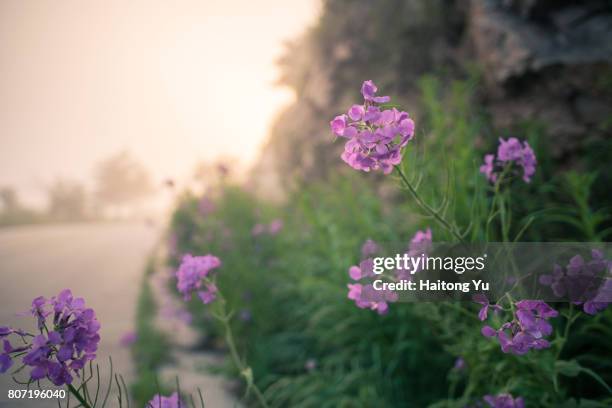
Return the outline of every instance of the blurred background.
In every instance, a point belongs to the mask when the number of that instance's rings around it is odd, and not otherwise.
[[[266,204],[244,203],[243,210],[256,211],[244,220],[228,209],[228,222],[245,222],[233,232],[250,241],[253,225],[281,215],[320,225],[343,213],[337,206],[359,194],[361,200],[382,199],[383,204],[370,212],[384,218],[384,232],[397,225],[401,233],[422,225],[412,216],[389,208],[400,199],[380,174],[364,176],[367,193],[350,184],[337,187],[336,176],[349,172],[339,158],[341,143],[333,143],[328,120],[360,100],[361,81],[373,79],[381,91],[415,118],[418,140],[424,140],[434,162],[422,164],[425,173],[441,179],[439,164],[448,162],[447,152],[459,167],[455,181],[471,186],[466,197],[478,190],[471,178],[484,152],[493,150],[499,136],[528,138],[538,153],[538,173],[532,189],[521,189],[517,218],[545,207],[563,208],[562,216],[536,225],[525,240],[609,240],[610,218],[592,215],[600,208],[610,215],[612,177],[612,3],[607,0],[578,1],[514,0],[366,0],[150,1],[4,1],[0,2],[0,273],[2,277],[0,323],[19,324],[14,312],[25,310],[34,296],[50,296],[69,286],[98,311],[103,329],[101,357],[113,354],[127,375],[135,370],[120,339],[134,327],[138,304],[146,304],[140,281],[150,253],[169,239],[166,228],[175,207],[170,237],[181,251],[204,251],[206,228],[193,220],[203,215],[200,198],[207,195],[219,206],[242,203],[245,197],[210,193],[222,184],[236,186]],[[340,233],[361,240],[380,231],[364,221],[359,235],[351,227],[325,230],[321,243]],[[338,197],[311,221],[297,217],[320,204],[308,201],[317,194]],[[348,246],[344,258],[327,248],[312,252],[335,267],[348,262]],[[427,395],[414,406],[436,399]],[[270,368],[261,362],[260,374]],[[456,217],[470,218],[467,210]],[[367,213],[371,201],[361,207]]]
[[[226,158],[241,176],[256,162],[271,124],[279,109],[295,99],[294,91],[277,83],[281,73],[276,63],[289,39],[295,38],[316,20],[321,5],[315,0],[291,2],[266,1],[182,1],[172,4],[164,1],[104,2],[3,1],[0,6],[1,112],[0,184],[4,211],[14,213],[12,219],[5,213],[1,223],[23,222],[46,219],[73,220],[142,214],[160,209],[162,182],[169,180],[183,184],[191,182],[199,164]]]

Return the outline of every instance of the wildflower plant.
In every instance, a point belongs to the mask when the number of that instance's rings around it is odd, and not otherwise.
[[[362,84],[361,92],[365,102],[361,105],[353,105],[347,113],[335,117],[330,123],[331,130],[335,136],[348,139],[341,157],[351,168],[368,172],[372,170],[382,170],[384,174],[388,175],[395,169],[400,177],[401,181],[415,201],[425,214],[434,218],[439,224],[459,241],[463,241],[464,237],[456,226],[447,220],[444,215],[444,204],[437,208],[432,208],[419,194],[416,186],[408,180],[400,165],[402,161],[404,147],[415,137],[415,124],[407,112],[398,110],[394,107],[388,108],[384,104],[390,101],[389,96],[376,96],[378,89],[370,79]]]
[[[497,330],[488,325],[483,326],[481,332],[483,336],[498,339],[501,349],[505,353],[512,353],[518,355],[526,354],[530,349],[539,350],[550,347],[550,342],[545,338],[552,334],[553,328],[548,319],[558,317],[558,312],[542,301],[538,300],[522,300],[517,302],[512,303],[512,320],[503,323]],[[477,301],[483,305],[479,314],[479,318],[482,322],[487,319],[487,309],[491,306],[484,296],[480,296]],[[498,305],[493,305],[493,310],[498,311],[501,309]]]
[[[540,277],[540,283],[551,287],[556,296],[573,295],[569,310],[563,313],[564,331],[556,334],[554,320],[561,316],[560,312],[540,299],[513,299],[513,284],[504,295],[492,302],[483,294],[476,295],[473,300],[481,306],[476,318],[486,323],[480,330],[481,335],[497,341],[501,352],[522,357],[530,352],[539,353],[551,348],[557,359],[561,356],[572,326],[578,318],[573,309],[573,305],[581,305],[586,313],[593,315],[607,307],[612,291],[612,280],[601,276],[610,264],[600,252],[594,251],[590,262],[579,256],[572,258],[565,269],[556,265],[553,274]],[[465,242],[473,226],[472,221],[463,231],[447,212],[451,200],[447,196],[439,206],[430,205],[419,192],[420,177],[413,183],[403,170],[402,157],[414,135],[414,123],[407,113],[387,104],[391,98],[376,96],[377,88],[372,81],[365,81],[362,86],[363,104],[352,106],[347,113],[335,117],[329,124],[335,136],[347,139],[341,159],[354,169],[364,171],[381,170],[388,175],[395,169],[402,184],[425,215],[434,218],[440,227],[460,242]],[[501,232],[501,241],[505,243],[519,240],[536,217],[530,216],[511,240],[512,212],[510,201],[514,180],[518,178],[525,183],[530,183],[535,175],[538,162],[534,151],[528,142],[511,137],[507,139],[500,138],[496,154],[486,154],[479,170],[491,186],[488,192],[492,198],[487,209],[485,205],[478,210],[487,213],[483,237],[488,241],[491,226],[498,220]],[[375,292],[367,282],[373,276],[371,256],[379,249],[372,240],[363,243],[361,263],[349,267],[349,276],[354,282],[348,284],[348,297],[360,308],[368,308],[385,315],[389,312],[389,303],[397,300],[395,293]],[[505,392],[496,396],[486,395],[483,400],[491,407],[524,407],[523,397],[516,398]],[[566,362],[559,360],[556,366],[574,365],[610,390],[606,383],[595,373],[572,362]],[[412,243],[423,241],[431,243],[431,230],[417,233]],[[558,377],[564,371],[560,368],[555,368],[551,377],[555,389],[558,393]],[[388,276],[384,279],[410,279],[410,275],[397,270],[394,276]],[[459,378],[455,374],[452,384],[453,390]],[[452,306],[452,310],[463,310],[464,306]],[[461,362],[465,364],[464,357],[460,355]]]
[[[374,310],[380,314],[386,314],[389,309],[389,304],[398,301],[398,294],[394,291],[389,290],[379,291],[375,290],[369,281],[376,276],[381,277],[373,273],[373,261],[372,256],[376,254],[380,249],[378,244],[369,238],[361,247],[362,256],[365,258],[358,265],[354,265],[349,268],[348,273],[350,278],[359,283],[349,283],[347,286],[349,290],[347,295],[348,299],[353,300],[358,308]],[[432,237],[431,228],[424,231],[417,231],[411,240],[408,247],[405,252],[409,256],[419,256],[428,252],[432,242]],[[398,267],[393,275],[385,276],[388,281],[394,282],[411,279],[411,272]]]
[[[57,295],[50,298],[40,296],[32,300],[30,309],[21,315],[34,317],[36,332],[0,325],[0,338],[2,342],[2,352],[0,356],[0,373],[6,374],[10,371],[16,384],[27,387],[27,390],[18,390],[21,395],[44,395],[52,395],[61,407],[64,398],[66,408],[71,404],[70,395],[75,398],[79,406],[84,408],[105,407],[110,401],[109,397],[114,393],[117,399],[112,406],[130,407],[129,391],[123,377],[113,371],[112,358],[109,357],[110,368],[109,377],[105,384],[101,377],[99,365],[94,363],[100,339],[100,324],[93,309],[86,306],[85,299],[73,296],[71,289],[64,289]],[[188,407],[197,408],[192,398],[190,404],[178,402],[180,390],[169,397],[158,397],[156,401],[152,400],[145,406],[171,408]],[[135,340],[135,334],[131,332],[121,338],[122,345],[131,345]],[[41,388],[41,382],[47,380],[57,388],[50,394]],[[66,387],[67,393],[59,392],[60,387]],[[204,408],[204,402],[200,395],[200,406]],[[34,386],[38,386],[38,390],[29,390]]]
[[[524,182],[529,183],[536,170],[537,161],[534,151],[526,141],[522,142],[514,137],[512,137],[506,140],[500,137],[497,155],[491,154],[486,154],[484,158],[484,163],[480,168],[480,172],[484,174],[491,183],[496,183],[501,176],[508,177],[513,174],[521,176]]]
[[[3,340],[3,353],[0,358],[1,362],[0,372],[5,373],[17,362],[22,365],[15,371],[28,370],[27,384],[47,379],[56,386],[66,386],[77,398],[81,397],[72,384],[75,378],[80,376],[82,371],[89,362],[95,359],[100,336],[98,332],[101,327],[92,308],[86,308],[84,298],[74,298],[69,289],[65,289],[56,296],[49,299],[38,297],[32,301],[32,306],[28,313],[36,319],[37,334],[18,329],[6,327],[0,327],[0,336]],[[18,346],[11,344],[17,337],[20,341]]]
[[[230,322],[234,315],[234,311],[228,311],[226,307],[227,302],[218,288],[212,275],[212,270],[221,267],[221,260],[214,255],[194,256],[187,254],[183,258],[176,272],[177,284],[177,289],[185,301],[191,300],[195,292],[203,305],[208,305],[214,302],[216,307],[210,314],[222,325],[225,336],[225,340],[234,364],[246,383],[246,396],[252,391],[261,407],[268,407],[265,397],[254,383],[252,369],[245,363],[243,359],[239,356]],[[157,404],[151,407],[172,408],[180,404],[178,396],[174,394],[163,399],[159,395]],[[148,404],[155,404],[155,398]],[[280,230],[282,225],[273,228]]]

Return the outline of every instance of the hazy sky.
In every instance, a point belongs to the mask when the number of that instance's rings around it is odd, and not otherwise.
[[[122,149],[128,149],[151,169],[156,178],[187,176],[199,159],[211,159],[221,155],[235,156],[244,164],[252,163],[265,139],[267,130],[276,112],[294,97],[289,91],[272,85],[277,76],[275,61],[282,51],[284,41],[295,37],[315,21],[320,8],[319,0],[191,0],[109,0],[91,1],[73,0],[1,0],[0,5],[0,185],[14,185],[27,200],[36,200],[45,186],[58,177],[88,180],[96,162]]]

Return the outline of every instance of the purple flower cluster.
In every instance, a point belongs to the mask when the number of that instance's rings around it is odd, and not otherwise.
[[[522,179],[527,183],[531,182],[531,178],[535,173],[537,162],[534,152],[527,142],[521,142],[516,138],[512,137],[507,140],[500,138],[500,142],[497,153],[497,157],[493,154],[486,154],[484,157],[484,163],[480,168],[480,172],[484,174],[490,182],[495,183],[498,179],[500,171],[509,163],[513,163],[522,168]]]
[[[368,308],[376,311],[380,314],[386,314],[388,311],[388,303],[393,302],[397,300],[397,294],[391,291],[387,291],[381,292],[374,290],[372,284],[363,282],[365,283],[349,283],[347,286],[349,290],[347,297],[355,302],[356,306],[360,308]],[[369,278],[374,277],[373,268],[373,259],[370,257],[378,252],[380,248],[377,243],[370,239],[367,239],[362,246],[361,253],[364,258],[358,265],[354,265],[350,267],[348,272],[350,277],[353,281],[358,281]]]
[[[183,296],[184,300],[190,300],[195,291],[204,304],[208,304],[215,300],[218,290],[215,284],[209,278],[211,271],[221,265],[221,261],[216,257],[212,255],[198,256],[194,256],[187,254],[183,256],[181,264],[176,272],[177,282],[177,289]]]
[[[410,242],[408,253],[412,256],[417,256],[421,254],[427,254],[431,250],[432,242],[432,233],[430,228],[425,229],[427,230],[421,231],[417,231],[413,237]]]
[[[430,228],[423,231],[417,231],[411,240],[406,253],[410,257],[417,257],[430,252],[432,245],[432,233]],[[413,271],[408,269],[403,269],[401,268],[396,270],[396,277],[400,280],[412,280],[412,273],[418,272],[418,270]]]
[[[380,248],[376,242],[370,239],[367,239],[363,244],[361,248],[361,253],[363,258],[367,258],[372,256],[378,252]]]
[[[251,235],[255,237],[262,235],[267,233],[272,236],[277,235],[283,228],[284,224],[281,219],[274,219],[267,225],[259,223],[255,224],[251,231]]]
[[[549,336],[552,332],[552,327],[548,319],[558,316],[558,312],[541,300],[522,300],[515,303],[515,312],[512,321],[505,323],[497,330],[487,325],[482,328],[481,333],[486,337],[497,337],[503,353],[512,353],[518,355],[526,354],[529,350],[533,349],[537,350],[547,348],[551,345],[544,337]],[[479,316],[481,320],[485,320],[488,314],[481,309]],[[482,309],[491,307],[488,303]]]
[[[38,335],[30,334],[23,331],[5,327],[0,327],[0,335],[3,339],[3,352],[0,358],[1,372],[6,372],[12,365],[16,354],[23,355],[22,361],[23,365],[31,367],[30,378],[34,381],[47,378],[54,384],[58,386],[72,383],[74,374],[83,368],[88,361],[95,359],[97,347],[100,340],[99,332],[100,326],[93,309],[85,307],[85,301],[81,298],[74,298],[70,290],[66,288],[58,295],[49,299],[38,297],[33,300],[30,312],[37,320]],[[8,338],[11,335],[19,336],[25,345],[14,349]]]
[[[492,408],[524,408],[525,406],[523,398],[521,397],[514,398],[511,394],[504,393],[496,396],[487,395],[483,398],[486,403]]]
[[[382,169],[385,174],[389,174],[395,165],[400,164],[402,157],[402,149],[414,135],[414,123],[407,112],[394,109],[382,110],[378,104],[389,102],[389,96],[376,96],[377,88],[373,82],[369,80],[363,83],[361,90],[364,100],[363,105],[353,105],[347,113],[335,117],[330,123],[331,130],[337,136],[348,139],[341,157],[351,168],[368,172],[372,170]]]
[[[213,201],[206,195],[204,195],[200,200],[198,204],[198,209],[199,213],[203,216],[207,216],[214,212],[216,208],[216,207]]]
[[[175,392],[168,397],[157,394],[146,404],[146,408],[174,408],[185,407],[189,406],[185,402],[181,401],[179,396],[177,392]]]
[[[396,293],[392,291],[376,291],[371,284],[361,284],[357,283],[353,284],[349,283],[348,285],[349,291],[347,297],[355,302],[356,306],[363,309],[366,308],[377,311],[380,315],[388,313],[388,303],[396,302],[398,297]]]
[[[558,265],[554,265],[552,274],[540,275],[539,282],[544,285],[550,286],[555,296],[560,297],[566,297],[575,304],[582,305],[584,312],[593,315],[605,309],[612,301],[612,278],[610,274],[612,267],[612,261],[606,259],[600,250],[591,250],[591,260],[587,262],[581,255],[576,255],[570,259],[565,269]]]
[[[398,293],[389,290],[381,291],[375,290],[371,284],[367,280],[377,275],[373,272],[373,257],[380,249],[379,245],[371,239],[367,239],[361,247],[361,254],[364,259],[357,265],[351,266],[348,271],[349,277],[354,281],[364,281],[359,283],[350,283],[347,285],[349,290],[347,297],[355,302],[356,306],[360,308],[368,308],[376,311],[380,314],[384,314],[388,312],[388,303],[396,302],[398,298]],[[424,231],[417,231],[411,240],[407,252],[411,256],[418,256],[424,253],[428,253],[431,247],[432,241],[432,236],[430,228]],[[396,270],[394,279],[411,279],[410,271]]]

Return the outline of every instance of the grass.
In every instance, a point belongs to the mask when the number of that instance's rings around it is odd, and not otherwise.
[[[167,340],[164,336],[154,325],[157,309],[150,283],[150,277],[156,271],[155,257],[151,257],[147,264],[141,285],[136,314],[136,331],[137,337],[136,341],[132,346],[132,352],[135,365],[135,374],[136,381],[131,384],[132,395],[137,406],[142,406],[161,390],[166,393],[170,389],[162,384],[158,386],[157,371],[162,365],[169,360],[169,345]]]
[[[215,254],[224,262],[218,274],[218,284],[235,316],[231,324],[241,354],[253,370],[254,378],[273,407],[315,407],[460,407],[480,401],[483,395],[508,392],[525,397],[529,405],[557,407],[585,397],[603,403],[610,400],[604,387],[582,374],[577,381],[559,375],[558,366],[570,366],[575,359],[596,370],[607,384],[612,381],[609,359],[612,349],[607,340],[612,316],[610,309],[596,317],[582,316],[573,327],[568,339],[554,339],[554,345],[567,341],[567,346],[556,361],[556,346],[520,357],[501,353],[498,344],[481,336],[476,305],[440,303],[393,304],[388,315],[380,316],[371,311],[359,309],[347,299],[348,267],[359,262],[360,245],[369,238],[381,243],[405,245],[417,230],[431,226],[435,242],[453,239],[416,208],[397,186],[394,176],[360,173],[342,166],[328,180],[303,184],[292,192],[284,205],[270,205],[238,186],[221,184],[206,196],[217,205],[213,214],[203,215],[197,210],[200,197],[187,193],[181,198],[170,225],[178,253]],[[427,110],[422,129],[406,152],[402,165],[405,173],[420,185],[419,193],[431,204],[446,202],[445,215],[465,231],[470,242],[495,241],[503,239],[499,216],[491,215],[492,191],[478,171],[483,153],[496,148],[483,140],[497,140],[486,119],[475,108],[471,99],[477,79],[458,81],[446,86],[431,76],[421,80],[423,103]],[[546,152],[544,129],[533,125],[525,135],[538,154],[539,166],[532,184],[514,183],[506,205],[512,219],[506,233],[513,240],[520,232],[522,241],[571,240],[606,237],[609,222],[601,205],[589,191],[596,177],[584,173],[553,177],[560,172]],[[222,334],[209,315],[214,306],[205,306],[196,300],[188,304],[195,318],[194,324],[208,335],[222,341]],[[252,236],[251,231],[256,223],[266,224],[279,217],[285,224],[281,234]],[[452,369],[455,358],[462,357],[468,368],[463,373]],[[563,332],[564,319],[555,320],[555,333]],[[592,349],[580,347],[580,340],[589,338]],[[484,135],[481,149],[474,148],[476,140]],[[239,373],[228,367],[226,374],[238,377]],[[523,229],[533,215],[538,221]],[[172,266],[178,265],[178,257],[171,259]],[[558,305],[559,311],[566,312],[567,306]]]

